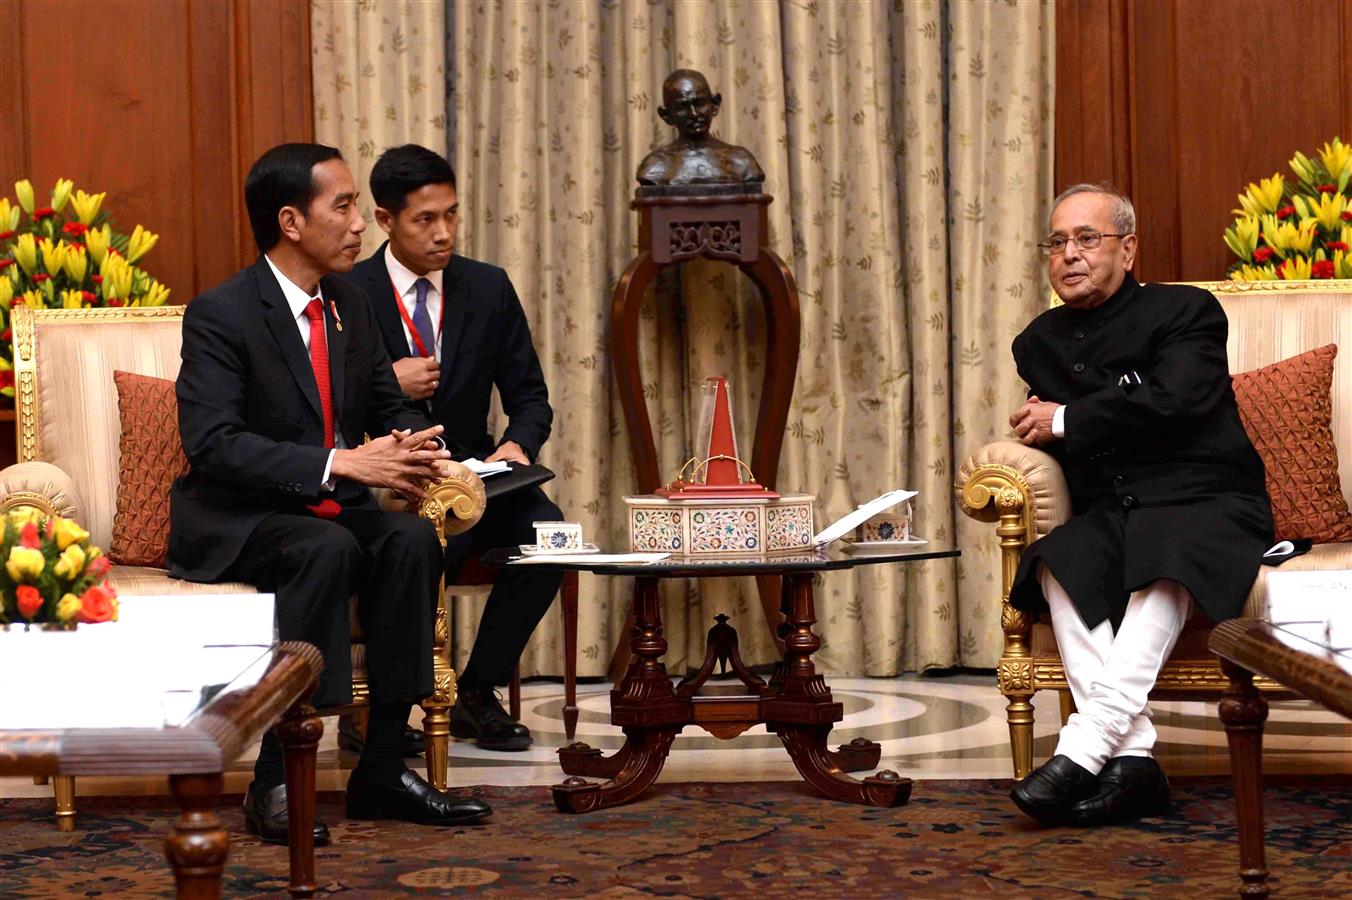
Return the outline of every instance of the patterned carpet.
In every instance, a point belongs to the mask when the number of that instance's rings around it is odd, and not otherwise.
[[[886,811],[823,800],[799,783],[658,785],[646,800],[581,817],[558,814],[543,787],[485,788],[478,792],[498,810],[489,824],[454,830],[342,820],[340,794],[322,794],[319,812],[332,826],[335,844],[316,853],[321,893],[366,897],[476,893],[491,896],[730,897],[808,892],[818,897],[924,896],[1081,897],[1233,896],[1237,887],[1237,848],[1230,788],[1217,779],[1180,779],[1169,815],[1128,827],[1095,830],[1041,829],[1015,811],[1007,799],[1008,781],[918,781],[910,805]],[[166,798],[88,798],[81,801],[80,831],[63,836],[50,824],[50,801],[14,800],[0,803],[0,897],[171,896],[172,884],[161,842],[175,814]],[[1270,779],[1266,799],[1268,860],[1275,897],[1352,896],[1352,779]],[[285,889],[286,852],[244,835],[236,797],[223,815],[234,841],[224,884],[227,896],[255,896]]]

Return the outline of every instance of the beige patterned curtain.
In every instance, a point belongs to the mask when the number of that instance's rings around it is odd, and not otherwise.
[[[772,246],[795,273],[804,311],[801,357],[779,477],[779,488],[815,493],[820,525],[891,487],[917,488],[916,529],[938,546],[960,545],[964,559],[825,574],[819,584],[820,665],[830,672],[878,675],[957,665],[992,666],[999,655],[998,560],[987,534],[978,538],[954,508],[951,483],[957,459],[1006,430],[1005,419],[1024,394],[1009,357],[1009,341],[1040,308],[1046,290],[1033,249],[1052,190],[1053,3],[710,1],[455,2],[447,4],[450,128],[463,212],[460,252],[507,268],[527,309],[558,415],[541,460],[559,474],[549,492],[604,547],[622,547],[627,539],[621,495],[633,492],[633,472],[606,352],[611,291],[637,246],[637,217],[629,208],[638,160],[673,134],[656,116],[664,76],[679,65],[701,69],[724,100],[714,133],[752,149],[767,174]],[[695,262],[659,284],[644,309],[641,358],[662,468],[671,473],[690,455],[703,376],[724,373],[732,384],[741,447],[751,447],[765,327],[755,290],[730,266]],[[776,656],[752,583],[707,581],[667,586],[665,620],[671,670],[698,664],[715,613],[732,614],[748,661],[766,663]],[[626,580],[582,577],[579,672],[601,675],[622,629],[630,587]],[[555,609],[531,645],[522,673],[561,673],[561,627]],[[457,645],[466,647],[480,608],[473,600],[456,605]]]
[[[445,5],[437,0],[311,0],[311,39],[316,141],[338,147],[351,168],[360,190],[359,206],[367,222],[363,255],[369,255],[385,238],[375,222],[368,178],[376,158],[388,147],[411,142],[442,151],[446,149]]]

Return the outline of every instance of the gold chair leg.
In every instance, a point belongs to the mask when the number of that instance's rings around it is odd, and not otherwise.
[[[54,788],[55,804],[55,813],[57,830],[61,832],[73,832],[75,825],[75,781],[74,776],[64,775],[57,775],[52,778]]]
[[[1007,718],[1009,727],[1015,779],[1022,779],[1030,773],[1032,768],[1034,709],[1031,703],[1031,694],[1008,695]]]
[[[1069,718],[1077,711],[1073,696],[1067,688],[1059,691],[1061,722],[1063,726],[1067,724]]]
[[[450,705],[431,698],[420,705],[424,713],[423,727],[425,746],[425,758],[428,782],[438,789],[444,790],[447,786],[449,746],[449,713]]]

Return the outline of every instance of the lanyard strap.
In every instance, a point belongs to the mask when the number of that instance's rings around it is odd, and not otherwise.
[[[434,355],[424,344],[403,302],[402,294],[397,290],[391,275],[390,280],[396,302],[396,306],[407,330],[413,341],[420,356],[424,358],[430,358]],[[439,341],[443,329],[446,304],[446,299],[443,294],[439,320],[433,336]]]

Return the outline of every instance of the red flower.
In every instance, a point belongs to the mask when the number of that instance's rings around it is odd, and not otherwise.
[[[67,234],[73,236],[78,236],[82,235],[88,230],[87,226],[79,222],[69,222],[62,226],[62,231]]]
[[[108,305],[111,307],[120,307],[124,305],[121,298],[113,298],[108,301]]]
[[[1253,255],[1254,263],[1263,264],[1269,261],[1274,256],[1274,251],[1269,247],[1259,247],[1254,250]]]
[[[12,239],[15,235],[15,231],[11,230],[0,232],[0,240],[7,240]]]
[[[83,301],[93,304],[97,301],[97,295],[89,291],[81,291]]]
[[[23,547],[31,549],[40,549],[40,536],[37,527],[31,520],[22,527],[20,542]]]
[[[1335,184],[1326,184],[1322,185],[1318,185],[1317,190],[1321,193],[1330,194],[1337,193],[1338,189]]]
[[[1341,219],[1344,221],[1352,221],[1352,210],[1341,212]]]
[[[3,333],[0,333],[0,342],[8,343],[12,343],[13,338],[12,329],[6,328]]]
[[[105,556],[100,555],[89,561],[83,574],[87,577],[92,577],[98,579],[107,575],[111,565],[109,559]]]
[[[33,219],[36,221],[55,216],[55,210],[50,207],[42,207],[34,210],[33,215]]]
[[[1345,242],[1339,241],[1330,241],[1325,244],[1326,249],[1330,251],[1341,251],[1345,252],[1348,250],[1348,246]]]
[[[14,385],[14,375],[13,370],[0,370],[0,389],[7,388],[12,388]]]
[[[1329,260],[1317,260],[1312,263],[1311,272],[1312,279],[1331,279],[1334,275],[1334,263]]]
[[[117,594],[108,586],[92,586],[81,597],[82,607],[77,616],[78,620],[83,623],[99,623],[111,620],[116,612],[112,602]]]
[[[91,276],[92,282],[96,284],[102,284],[104,279],[102,275],[95,274]]]
[[[46,281],[50,279],[50,275],[45,273],[36,273],[32,275],[32,280],[36,283],[40,283]]]
[[[17,604],[19,612],[27,619],[31,620],[39,613],[43,605],[43,598],[37,589],[30,585],[20,585],[16,591]]]
[[[16,263],[12,258],[0,258],[0,271],[2,271],[6,268]]]
[[[1282,260],[1276,267],[1275,271],[1278,276],[1281,276],[1284,272],[1286,268],[1287,264],[1287,260]]]
[[[1295,213],[1295,207],[1292,205],[1287,205],[1279,208],[1276,212],[1276,217],[1280,220],[1285,220]]]

